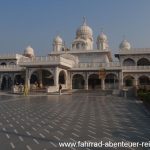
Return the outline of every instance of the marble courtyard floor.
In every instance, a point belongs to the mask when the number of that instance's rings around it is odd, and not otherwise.
[[[75,93],[71,95],[47,95],[42,96],[38,95],[30,96],[25,97],[25,96],[1,94],[0,97],[0,149],[5,150],[10,150],[14,149],[19,150],[49,150],[62,149],[78,150],[82,149],[87,150],[107,149],[105,148],[81,148],[77,147],[67,148],[60,148],[59,143],[60,142],[93,141],[97,142],[101,141],[105,142],[107,141],[118,142],[122,141],[137,142],[146,142],[150,141],[150,112],[147,111],[144,106],[141,102],[133,99],[126,99],[119,97],[109,95],[107,96],[102,96],[97,94],[85,93]],[[138,148],[124,148],[127,149],[145,149],[140,147]]]

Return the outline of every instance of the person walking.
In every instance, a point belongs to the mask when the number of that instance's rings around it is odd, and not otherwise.
[[[59,88],[59,95],[61,95],[61,93],[62,87],[60,83]]]

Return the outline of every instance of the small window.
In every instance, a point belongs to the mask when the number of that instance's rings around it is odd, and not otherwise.
[[[76,46],[77,49],[80,49],[80,43],[77,43]]]
[[[15,62],[10,62],[9,65],[16,65]]]
[[[5,66],[7,64],[4,62],[2,62],[1,65]]]

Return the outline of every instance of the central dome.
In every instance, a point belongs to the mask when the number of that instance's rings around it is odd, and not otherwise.
[[[90,38],[92,41],[93,39],[92,35],[93,37],[93,32],[91,28],[86,24],[86,21],[84,17],[84,20],[83,25],[82,25],[77,29],[76,34],[76,38],[81,38],[86,39]]]

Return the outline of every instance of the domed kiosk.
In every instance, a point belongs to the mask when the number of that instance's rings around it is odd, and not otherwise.
[[[121,50],[130,50],[131,49],[131,45],[130,44],[127,40],[124,40],[120,43],[119,48]]]
[[[56,36],[53,40],[53,51],[54,51],[58,52],[63,50],[64,48],[63,41],[61,37],[60,36]]]
[[[30,57],[30,58],[35,56],[34,53],[34,49],[30,46],[28,46],[24,51],[24,56],[29,57]]]
[[[98,35],[97,40],[97,49],[102,50],[108,49],[108,42],[107,37],[102,31],[100,35]]]
[[[53,40],[53,43],[58,44],[62,44],[63,42],[62,38],[60,36],[56,36]]]

